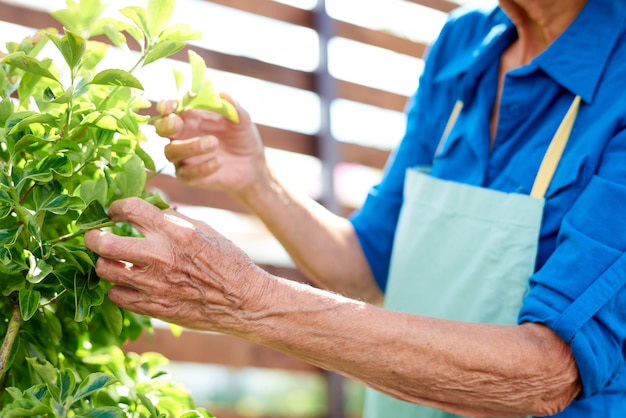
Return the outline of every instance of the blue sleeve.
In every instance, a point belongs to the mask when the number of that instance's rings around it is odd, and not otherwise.
[[[601,167],[564,218],[555,251],[540,270],[531,279],[531,288],[520,313],[519,321],[542,323],[554,330],[561,338],[569,344],[574,354],[583,384],[582,397],[591,396],[616,381],[624,370],[624,349],[626,342],[626,204],[626,132],[613,139],[605,152]]]

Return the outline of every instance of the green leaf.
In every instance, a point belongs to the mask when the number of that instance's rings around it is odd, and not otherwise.
[[[14,218],[11,218],[11,225],[7,226],[0,227],[0,246],[7,248],[13,246],[16,242],[24,227],[23,225],[19,225],[15,222]],[[12,224],[15,223],[15,225]]]
[[[125,29],[125,33],[126,31],[139,45],[143,45],[143,44],[145,40],[145,34],[142,30],[137,27],[133,25],[129,24]]]
[[[37,400],[19,400],[3,407],[0,416],[3,418],[21,418],[28,417],[47,416],[47,414],[52,413],[49,407]]]
[[[104,293],[100,286],[94,289],[90,289],[90,282],[89,277],[85,277],[76,275],[74,282],[74,292],[76,308],[74,319],[77,322],[83,322],[89,317],[90,311],[93,306],[99,306],[104,301]]]
[[[60,371],[58,384],[60,392],[59,398],[62,403],[65,403],[72,395],[76,386],[76,375],[72,370],[68,369],[64,369]]]
[[[130,73],[126,71],[118,69],[107,69],[100,72],[91,80],[90,84],[117,86],[131,87],[142,90],[144,89],[140,81]]]
[[[51,15],[69,29],[77,33],[84,33],[86,37],[91,33],[91,29],[107,6],[99,0],[80,0],[78,3],[73,0],[66,1],[67,6],[66,9],[52,11]]]
[[[31,367],[43,381],[46,385],[51,396],[58,401],[59,399],[60,392],[57,386],[58,376],[59,378],[58,370],[49,362],[44,360],[41,364],[37,358],[32,357],[26,359],[28,363]]]
[[[76,415],[77,418],[126,418],[126,415],[121,408],[117,407],[99,407],[97,408],[90,409],[80,414]]]
[[[85,378],[80,384],[74,396],[75,401],[82,399],[90,395],[96,391],[101,389],[115,382],[116,380],[113,376],[103,373],[92,373]]]
[[[86,205],[81,198],[74,196],[70,196],[65,193],[60,183],[56,181],[37,186],[33,191],[33,200],[35,205],[35,209],[37,212],[46,211],[59,215],[65,214],[70,210],[76,210],[81,209]]]
[[[88,204],[93,200],[97,200],[103,207],[107,204],[108,184],[104,177],[100,177],[96,180],[87,180],[82,182],[78,187],[75,192],[79,196]]]
[[[136,6],[128,6],[128,7],[121,9],[120,12],[121,13],[132,21],[141,32],[148,37],[151,36],[147,22],[146,17],[146,13],[144,9],[140,7]]]
[[[159,41],[175,40],[178,41],[185,41],[201,39],[202,35],[201,31],[191,29],[191,28],[188,24],[179,23],[166,27],[159,36]]]
[[[154,161],[150,155],[143,148],[139,146],[135,147],[135,152],[139,158],[143,161],[144,166],[149,170],[153,172],[157,171],[156,170],[156,167]]]
[[[126,42],[126,38],[120,29],[114,24],[104,24],[102,28],[103,32],[112,43],[118,48],[123,49]]]
[[[123,129],[119,125],[117,119],[106,112],[92,112],[84,118],[80,125],[94,126],[103,129],[112,131],[123,132]]]
[[[193,410],[191,411],[187,411],[182,414],[179,418],[204,418],[204,415],[197,411]]]
[[[178,325],[169,323],[168,326],[172,335],[176,337],[180,337],[181,336],[184,328]]]
[[[86,51],[86,40],[79,35],[67,29],[64,36],[60,37],[49,33],[48,38],[53,42],[64,58],[66,62],[71,69],[75,69]]]
[[[7,64],[33,74],[50,79],[60,84],[59,80],[58,80],[42,62],[32,57],[24,55],[24,52],[19,51],[6,55],[0,62],[0,63]]]
[[[122,311],[118,306],[114,304],[107,298],[101,306],[102,311],[104,315],[105,322],[108,328],[113,335],[117,336],[121,335],[123,328],[124,324]]]
[[[12,101],[7,99],[4,99],[0,101],[0,126],[5,126],[6,122],[10,115],[14,114],[14,106]]]
[[[19,291],[19,300],[20,310],[23,320],[27,321],[34,315],[38,308],[41,297],[41,293],[36,290],[25,288],[21,288]]]
[[[169,56],[177,52],[183,48],[187,44],[182,41],[170,40],[159,42],[152,47],[146,57],[143,63],[143,66],[158,60]]]
[[[180,91],[183,81],[184,83],[185,78],[184,74],[180,71],[175,68],[174,67],[173,72],[174,78],[177,91]]]
[[[51,88],[47,87],[44,92],[44,101],[51,103],[64,104],[69,103],[73,97],[74,93],[74,88],[72,85],[59,96],[55,95]]]
[[[192,92],[198,94],[202,86],[202,82],[204,79],[206,72],[206,64],[203,58],[199,54],[192,50],[188,50],[188,57],[192,72],[191,89]],[[206,93],[210,92],[207,89]]]
[[[145,186],[147,175],[143,161],[134,153],[131,158],[124,164],[123,171],[118,174],[115,179],[117,187],[120,191],[123,198],[128,197],[133,197],[142,195],[145,189]]]
[[[143,405],[147,408],[149,413],[151,417],[158,417],[159,415],[158,409],[155,406],[149,398],[143,394],[137,392],[137,396]]]
[[[144,200],[163,210],[169,208],[170,206],[168,203],[163,200],[159,193],[156,192],[144,198]]]
[[[77,34],[69,30],[65,30],[65,38],[67,39],[67,43],[71,52],[71,56],[68,61],[70,68],[74,68],[78,65],[84,54],[86,50],[86,40]]]
[[[77,229],[85,230],[97,228],[110,224],[110,220],[101,203],[97,200],[92,200],[78,218],[76,222]]]
[[[87,271],[95,266],[94,262],[85,251],[84,247],[78,247],[63,243],[64,244],[56,243],[53,248],[58,257],[64,260],[64,267],[73,267],[68,270],[55,269],[54,274],[64,283],[65,288],[73,289],[73,274],[77,268],[83,275]],[[67,278],[62,277],[62,275],[67,273],[72,274],[72,280],[71,285],[68,285],[69,281]]]
[[[56,155],[50,155],[45,157],[37,167],[35,173],[50,173],[52,172],[64,177],[70,177],[73,173],[72,166],[71,162],[67,156],[54,154]]]
[[[37,259],[30,251],[24,250],[28,255],[30,266],[29,270],[26,277],[28,281],[35,284],[39,283],[47,277],[52,271],[53,267],[41,259]]]
[[[102,42],[94,41],[88,41],[88,45],[87,52],[84,56],[81,62],[81,68],[91,71],[96,69],[96,68],[102,61],[105,57],[109,47],[109,45]]]
[[[175,0],[149,0],[147,5],[146,16],[147,25],[149,30],[148,33],[152,36],[158,36],[167,26],[171,18],[175,4]]]
[[[211,81],[206,75],[206,65],[204,60],[200,55],[190,49],[188,53],[192,71],[191,92],[184,95],[182,102],[185,108],[193,108],[207,110],[214,112],[223,116],[236,123],[239,123],[239,116],[234,106],[229,102],[221,97],[215,90]]]
[[[63,331],[60,319],[57,315],[57,312],[54,312],[49,309],[44,309],[45,327],[48,333],[49,338],[52,345],[57,345],[61,343],[63,336]]]
[[[4,389],[6,390],[6,391],[14,400],[18,400],[22,399],[22,393],[18,388],[12,387],[8,387]]]
[[[23,275],[19,274],[20,275],[7,275],[1,267],[0,270],[3,274],[0,282],[2,285],[1,290],[2,288],[2,296],[10,296],[13,292],[18,291],[25,286],[25,281]],[[15,267],[12,263],[10,267]]]
[[[21,120],[10,129],[9,135],[13,134],[17,132],[22,131],[29,126],[33,124],[42,124],[57,127],[59,126],[59,119],[51,114],[45,113],[35,113]]]

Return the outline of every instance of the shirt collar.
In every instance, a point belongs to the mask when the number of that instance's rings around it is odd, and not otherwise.
[[[622,0],[589,0],[577,17],[561,36],[554,41],[550,47],[537,57],[527,66],[518,70],[528,71],[534,68],[540,68],[558,83],[587,102],[592,101],[605,67],[615,44],[623,31],[626,18],[626,3]],[[482,74],[487,65],[493,65],[494,60],[498,60],[501,53],[517,35],[513,23],[500,8],[495,7],[493,14],[495,24],[479,46],[472,50],[457,55],[444,66],[434,80],[440,81],[466,74],[464,85],[468,83],[467,76],[472,79]]]
[[[626,19],[626,4],[621,0],[589,0],[577,17],[561,36],[555,40],[551,46],[534,60],[533,64],[545,71],[549,76],[576,95],[580,95],[585,102],[591,102],[616,43],[624,29],[624,23]]]
[[[516,35],[514,26],[510,19],[505,15],[499,7],[496,7],[492,13],[494,24],[489,32],[475,49],[466,49],[457,54],[445,64],[435,78],[435,81],[441,81],[457,77],[461,75],[470,73],[478,75],[482,73],[487,66],[493,65],[495,59],[499,60],[499,56]]]

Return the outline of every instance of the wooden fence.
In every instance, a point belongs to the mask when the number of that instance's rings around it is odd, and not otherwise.
[[[320,127],[318,133],[308,134],[260,124],[259,129],[267,147],[319,158],[322,168],[320,201],[333,210],[346,214],[355,208],[342,206],[340,196],[336,195],[334,170],[339,163],[351,163],[376,168],[382,168],[389,154],[389,150],[340,141],[332,136],[330,106],[335,99],[343,99],[399,112],[403,110],[408,96],[334,78],[330,74],[325,54],[328,41],[334,37],[360,42],[408,56],[418,58],[423,55],[426,45],[394,34],[389,31],[371,29],[329,17],[321,0],[319,5],[310,10],[298,8],[270,0],[212,0],[211,3],[285,23],[315,30],[319,34],[321,48],[320,67],[313,71],[306,71],[289,68],[245,56],[233,55],[215,50],[194,47],[210,68],[315,93],[320,99]],[[186,331],[179,337],[173,337],[167,330],[157,329],[154,335],[150,335],[128,345],[129,351],[158,351],[175,361],[208,363],[237,367],[261,367],[319,373],[314,367],[267,348],[224,335]],[[167,175],[159,175],[151,180],[151,185],[164,191],[171,201],[186,205],[210,207],[245,213],[245,209],[225,194],[214,192],[200,192]],[[15,1],[0,1],[0,20],[32,28],[61,27],[42,6],[44,1]],[[323,373],[328,382],[328,418],[344,417],[343,395],[340,377]],[[413,3],[447,13],[459,4],[445,0],[405,0],[406,3]],[[284,277],[307,281],[295,268],[282,266],[263,265],[269,270]],[[177,60],[187,61],[187,50],[182,50],[172,57]],[[219,417],[237,416],[227,412]]]

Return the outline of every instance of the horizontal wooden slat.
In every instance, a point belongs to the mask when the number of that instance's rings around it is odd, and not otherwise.
[[[217,70],[234,73],[303,90],[316,92],[315,76],[313,73],[292,69],[243,56],[237,56],[193,46],[194,51],[203,57],[208,67]],[[334,80],[336,96],[342,98],[390,110],[403,111],[407,96],[342,80]],[[187,61],[187,50],[191,47],[186,47],[170,57],[182,61]]]
[[[233,367],[258,367],[310,372],[319,372],[317,368],[287,355],[266,347],[260,346],[234,337],[221,334],[190,331],[184,331],[180,336],[176,337],[167,329],[155,328],[153,335],[145,333],[138,340],[127,343],[124,347],[125,351],[138,353],[149,352],[159,352],[172,361],[191,362],[211,364],[216,364]]]
[[[208,68],[242,75],[305,90],[314,91],[314,77],[312,73],[288,68],[248,57],[232,55],[212,50],[209,50],[195,46],[192,47],[188,46],[169,57],[171,58],[186,62],[188,61],[188,54],[187,50],[191,48],[205,60]]]
[[[47,12],[36,9],[35,8],[25,7],[15,4],[3,2],[0,2],[0,19],[3,21],[34,28],[44,28],[53,27],[62,30],[62,25]]]
[[[452,1],[444,0],[405,0],[414,3],[437,10],[444,12],[449,12],[453,10],[459,6],[458,4]]]
[[[335,81],[336,97],[345,99],[385,109],[402,112],[406,106],[407,96],[357,84],[351,82],[340,80]],[[419,76],[416,73],[416,78]]]
[[[370,45],[421,58],[426,45],[388,33],[371,29],[340,21],[331,19],[331,26],[334,31],[333,35],[370,44]],[[269,0],[206,0],[208,2],[232,8],[269,18],[278,20],[296,25],[315,29],[315,19],[312,11],[297,8]],[[450,8],[448,2],[442,1],[432,1],[437,7]]]
[[[301,9],[271,0],[205,0],[207,2],[236,9],[242,11],[272,19],[278,20],[300,26],[311,28],[315,26],[313,14],[310,10]]]
[[[335,35],[341,37],[399,53],[414,57],[421,58],[426,48],[425,44],[417,42],[385,32],[371,29],[341,21],[335,21]]]
[[[389,156],[390,151],[361,145],[352,143],[339,142],[340,160],[342,162],[358,164],[374,168],[382,169],[384,166]]]

